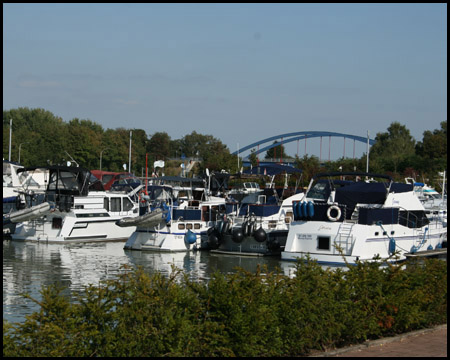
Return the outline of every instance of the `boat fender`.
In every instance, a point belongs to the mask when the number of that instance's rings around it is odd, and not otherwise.
[[[229,233],[231,228],[231,225],[229,221],[223,221],[221,232],[222,235],[225,234]]]
[[[292,211],[293,209],[294,220],[297,220],[299,216],[298,217],[298,213],[297,206],[298,202],[293,202],[292,207],[293,208]]]
[[[297,215],[299,220],[302,219],[303,215],[302,213],[302,209],[301,202],[297,202],[296,206],[297,210]]]
[[[219,233],[222,235],[226,234],[230,232],[230,225],[229,221],[225,220],[223,220],[220,222]]]
[[[249,222],[248,236],[253,236],[254,233],[256,229],[256,221],[254,220],[250,221]]]
[[[302,209],[302,212],[303,218],[307,218],[308,216],[308,212],[307,203],[305,200],[304,203],[303,201],[301,205]]]
[[[190,230],[188,230],[185,234],[185,243],[190,244],[190,245],[195,243],[197,238],[196,234]]]
[[[308,216],[309,218],[313,218],[314,216],[314,205],[312,201],[308,201],[307,208],[308,212]]]
[[[208,247],[213,250],[218,248],[220,244],[220,241],[218,236],[217,233],[214,228],[212,228],[213,230],[208,236]]]
[[[337,205],[333,205],[329,207],[327,211],[327,216],[329,220],[334,222],[338,220],[341,216],[341,210]],[[336,212],[336,216],[333,217],[331,214],[331,213],[334,209]]]
[[[267,236],[266,232],[265,231],[262,227],[260,227],[254,232],[253,236],[257,242],[264,242],[266,240]]]
[[[72,205],[72,200],[70,196],[66,196],[65,201],[65,210],[66,212],[70,212]]]
[[[394,254],[396,247],[396,243],[394,238],[390,238],[389,245],[389,252],[391,255]]]
[[[171,214],[170,207],[164,202],[162,205],[162,207],[164,214],[163,216],[167,224],[168,223],[171,221]]]
[[[249,227],[248,226],[249,221],[245,221],[242,226],[242,228],[243,236],[245,237],[249,236],[248,231]]]
[[[232,232],[232,237],[233,241],[237,243],[241,243],[242,242],[244,238],[244,234],[242,228],[234,228]]]
[[[412,254],[417,252],[417,248],[414,244],[411,248],[410,253],[412,253]]]
[[[433,248],[431,244],[427,247],[427,250],[433,250]]]

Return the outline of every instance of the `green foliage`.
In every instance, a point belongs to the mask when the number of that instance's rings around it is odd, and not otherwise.
[[[11,159],[18,162],[20,152],[21,163],[26,166],[39,166],[47,164],[63,164],[71,158],[65,152],[70,154],[80,166],[97,170],[100,166],[100,153],[102,153],[102,170],[115,171],[124,171],[123,164],[129,164],[129,146],[130,132],[132,130],[131,171],[138,175],[144,175],[146,153],[150,154],[148,160],[150,170],[155,160],[168,160],[173,157],[180,157],[182,152],[187,157],[197,157],[203,160],[195,168],[195,175],[203,175],[207,167],[211,171],[227,170],[232,173],[238,172],[237,159],[221,141],[210,135],[202,135],[194,131],[180,139],[172,140],[166,132],[157,132],[149,136],[141,129],[129,129],[121,128],[104,130],[100,125],[91,120],[74,118],[67,123],[47,110],[22,107],[3,112],[3,157],[8,160],[9,150],[9,123],[13,119]],[[436,180],[438,172],[446,169],[447,159],[447,121],[442,121],[441,129],[424,131],[422,140],[416,144],[407,127],[394,121],[385,132],[376,134],[376,142],[370,150],[370,172],[379,173],[391,173],[397,181],[402,181],[405,176],[417,175],[422,180],[434,186],[440,185]],[[302,158],[295,157],[296,166],[303,170],[302,185],[306,186],[313,175],[320,171],[337,171],[341,166],[344,171],[358,170],[363,172],[366,167],[366,154],[359,159],[340,159],[336,161],[320,163],[317,157],[307,155]],[[268,150],[265,157],[279,159],[282,151],[283,160],[287,158],[283,144]],[[253,152],[250,156],[252,164],[256,166],[256,157]],[[167,173],[179,173],[180,168],[176,168],[165,171]]]
[[[408,263],[406,268],[400,265],[385,265],[375,262],[360,262],[345,269],[325,269],[307,257],[296,264],[295,276],[290,277],[258,268],[254,274],[240,269],[234,274],[214,273],[208,282],[194,282],[187,275],[174,267],[170,276],[166,277],[159,273],[148,275],[140,268],[133,270],[124,266],[122,273],[115,279],[105,281],[98,286],[88,286],[79,296],[78,301],[71,303],[61,294],[62,289],[57,286],[44,287],[41,292],[40,311],[26,317],[25,323],[3,323],[3,356],[94,356],[98,357],[121,356],[125,357],[188,356],[303,356],[314,350],[327,349],[440,324],[447,322],[447,262],[432,259]]]
[[[285,158],[289,156],[285,153],[285,149],[284,145],[280,144],[280,145],[273,147],[266,151],[265,159],[273,159],[277,160],[281,158]],[[278,142],[278,141],[274,141],[273,144],[279,143]]]
[[[406,127],[397,122],[393,122],[388,129],[388,132],[384,133],[378,133],[376,136],[376,142],[371,149],[371,156],[380,159],[383,163],[385,170],[390,170],[396,172],[401,161],[405,158],[414,154],[415,141]]]

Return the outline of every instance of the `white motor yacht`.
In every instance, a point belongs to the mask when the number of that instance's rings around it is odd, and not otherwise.
[[[49,174],[48,183],[45,193],[44,204],[48,204],[48,208],[41,205],[37,215],[34,207],[30,208],[28,219],[26,214],[20,214],[17,221],[22,221],[16,225],[15,233],[11,235],[13,240],[30,241],[37,241],[61,243],[92,241],[126,241],[136,227],[117,227],[116,222],[124,217],[139,216],[139,206],[131,197],[143,187],[136,188],[130,193],[104,191],[102,184],[88,170],[78,167],[52,166],[36,168],[26,168],[22,171],[31,171],[45,168]],[[13,214],[11,214],[11,222],[14,218]]]
[[[352,264],[359,260],[372,260],[374,257],[392,262],[406,259],[406,256],[432,250],[438,250],[446,246],[447,236],[446,222],[439,216],[428,217],[424,206],[414,192],[413,186],[409,184],[395,183],[389,176],[364,173],[318,173],[311,181],[303,201],[293,204],[294,220],[290,226],[285,249],[281,254],[282,260],[294,260],[307,255],[323,264]],[[383,181],[377,182],[363,180],[372,177],[379,177]],[[349,176],[357,177],[357,181],[348,181]]]
[[[124,248],[134,250],[171,251],[175,252],[200,249],[201,243],[201,233],[206,231],[214,225],[220,214],[225,212],[225,198],[210,196],[204,185],[203,180],[197,180],[179,177],[163,177],[158,180],[164,185],[170,184],[172,189],[171,193],[173,197],[161,199],[156,197],[149,199],[149,209],[147,213],[142,215],[137,219],[137,227],[126,242]],[[122,222],[122,226],[127,226],[126,222]]]

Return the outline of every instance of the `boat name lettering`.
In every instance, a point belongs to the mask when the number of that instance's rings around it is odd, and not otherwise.
[[[297,234],[297,239],[302,240],[312,240],[312,235],[310,234]]]
[[[323,225],[319,227],[318,230],[318,231],[325,230],[331,230],[331,227],[325,226],[323,226]]]

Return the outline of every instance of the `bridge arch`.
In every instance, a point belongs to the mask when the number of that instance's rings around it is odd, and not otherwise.
[[[262,144],[276,140],[281,139],[281,141],[262,147],[255,151],[255,155],[262,153],[272,148],[295,141],[300,140],[312,138],[323,137],[343,137],[346,139],[352,139],[366,144],[373,145],[376,141],[367,137],[358,136],[354,135],[334,132],[320,131],[304,131],[300,132],[296,132],[288,133],[270,137],[253,143],[242,148],[232,153],[233,155],[237,155],[241,154],[246,151],[256,147]]]

